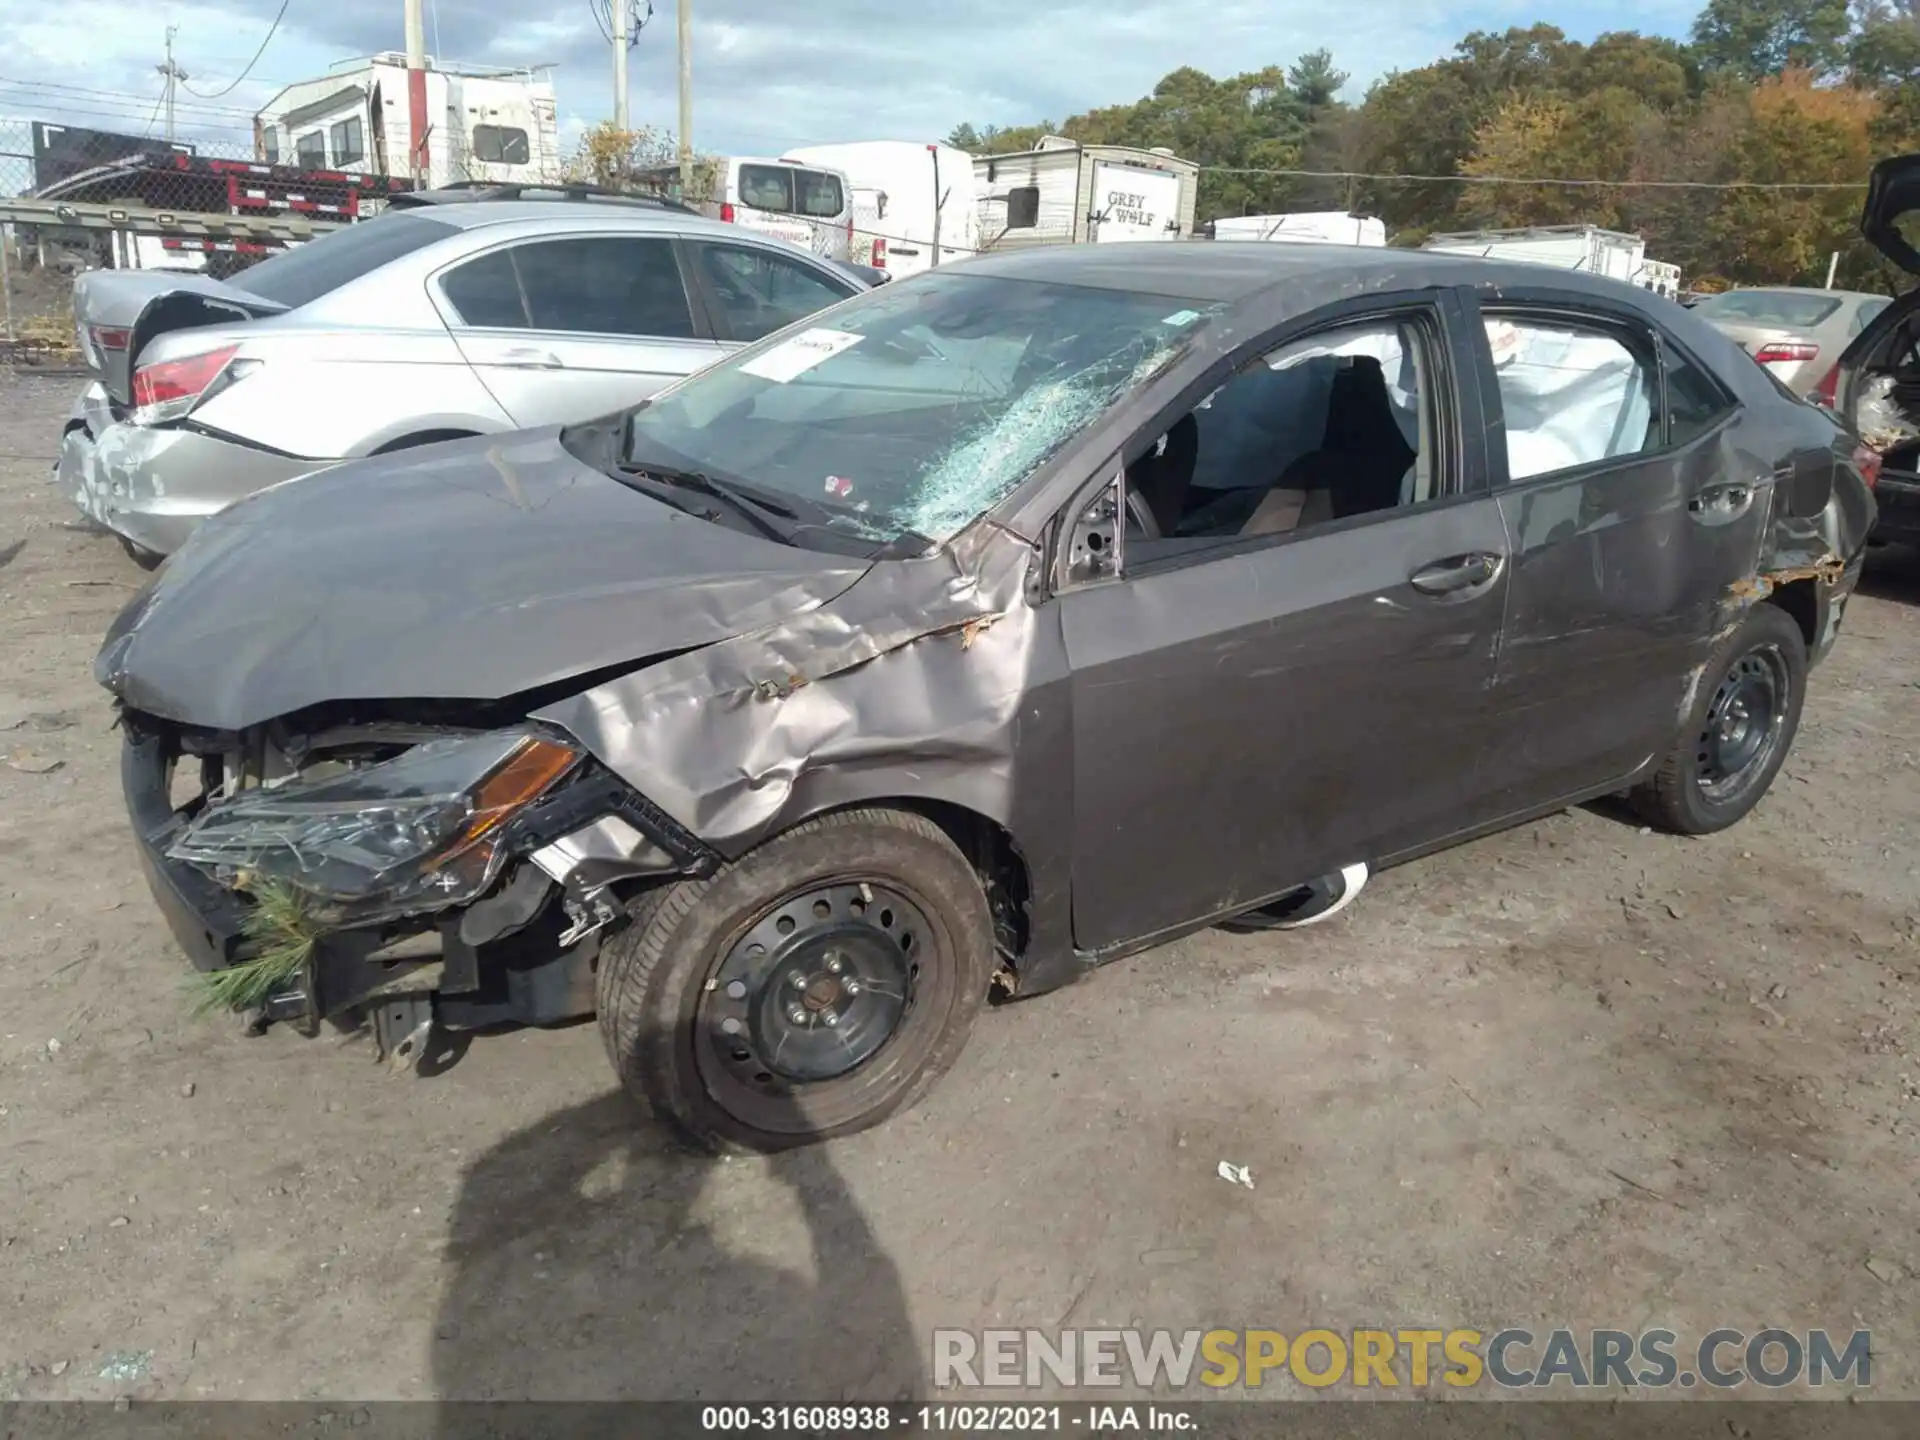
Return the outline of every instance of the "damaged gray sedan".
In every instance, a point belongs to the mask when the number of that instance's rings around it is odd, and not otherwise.
[[[1833,643],[1875,513],[1854,441],[1829,414],[1791,398],[1709,325],[1637,289],[1536,268],[1404,252],[1212,243],[1044,249],[978,259],[852,299],[602,422],[474,440],[352,465],[244,501],[206,523],[114,624],[96,666],[122,706],[125,792],[151,887],[178,941],[225,999],[263,1021],[367,1020],[392,1055],[414,1061],[445,1031],[597,1016],[626,1087],[705,1142],[771,1149],[867,1127],[914,1100],[956,1058],[984,1002],[1053,989],[1104,962],[1215,923],[1287,929],[1337,914],[1375,870],[1593,796],[1629,791],[1652,821],[1698,835],[1741,819],[1767,790],[1792,744],[1809,668]]]

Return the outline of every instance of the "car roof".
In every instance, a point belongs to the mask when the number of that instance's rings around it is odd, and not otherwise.
[[[1521,283],[1543,281],[1545,267],[1430,251],[1381,247],[1241,241],[1185,240],[1154,243],[1037,246],[984,253],[965,262],[968,273],[1152,293],[1212,302],[1235,302],[1275,286],[1326,277],[1349,281],[1358,277],[1386,288],[1413,288],[1428,284],[1463,284],[1490,277]],[[1553,283],[1608,294],[1617,293],[1617,286],[1577,272],[1554,271]]]
[[[389,212],[419,216],[455,228],[470,230],[498,224],[531,221],[553,221],[566,226],[630,223],[640,228],[741,237],[743,228],[669,206],[596,201],[486,200],[451,202]]]

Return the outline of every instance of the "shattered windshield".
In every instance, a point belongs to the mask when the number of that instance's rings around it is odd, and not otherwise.
[[[754,347],[664,392],[632,415],[627,440],[627,463],[697,472],[825,506],[849,532],[884,541],[909,532],[938,542],[951,537],[1019,484],[1059,447],[1172,358],[1206,323],[1207,311],[1183,298],[937,271],[870,293],[821,317],[819,323]]]

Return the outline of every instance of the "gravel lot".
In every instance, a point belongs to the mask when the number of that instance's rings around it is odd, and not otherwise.
[[[1872,1328],[1875,1393],[1920,1399],[1920,866],[1920,555],[1879,551],[1775,792],[1743,827],[1708,841],[1658,837],[1602,807],[1573,811],[1383,876],[1336,922],[1292,936],[1202,935],[1119,965],[1077,989],[989,1014],[958,1067],[918,1111],[859,1139],[773,1161],[709,1162],[672,1151],[622,1103],[591,1026],[484,1037],[435,1078],[391,1078],[360,1039],[244,1038],[236,1022],[190,1019],[183,970],[138,876],[117,787],[117,736],[88,669],[99,635],[141,577],[111,539],[88,532],[44,479],[73,380],[0,381],[0,1397],[890,1397],[925,1388],[934,1326],[1531,1326]],[[1251,1191],[1216,1176],[1221,1159],[1251,1167]]]

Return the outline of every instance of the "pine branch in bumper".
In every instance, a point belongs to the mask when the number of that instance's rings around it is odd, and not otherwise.
[[[202,1015],[221,1010],[242,1011],[262,1006],[270,995],[301,975],[323,932],[311,897],[296,887],[248,875],[237,887],[247,891],[255,901],[244,922],[243,933],[255,955],[243,962],[223,969],[195,973],[190,984],[195,994],[194,1014]]]

